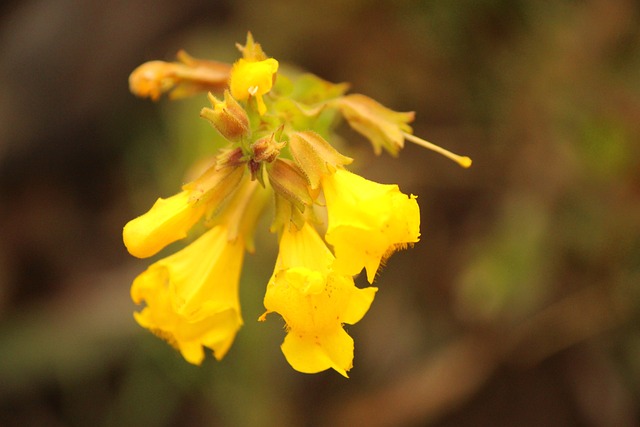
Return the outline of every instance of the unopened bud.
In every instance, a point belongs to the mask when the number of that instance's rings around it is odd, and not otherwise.
[[[246,111],[243,108],[231,95],[227,89],[224,94],[224,101],[220,101],[210,93],[208,95],[209,99],[212,104],[213,108],[203,108],[199,115],[209,121],[223,137],[231,141],[237,141],[250,134],[249,121]]]
[[[257,162],[264,162],[271,163],[279,156],[280,152],[285,145],[285,142],[277,142],[273,133],[271,135],[261,138],[256,141],[250,146],[253,154],[252,158]]]

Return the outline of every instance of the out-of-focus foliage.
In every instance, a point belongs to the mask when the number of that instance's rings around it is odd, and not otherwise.
[[[284,425],[599,426],[637,425],[640,390],[640,16],[640,4],[630,0],[544,1],[521,0],[345,1],[240,1],[85,2],[24,0],[4,5],[0,26],[2,95],[0,108],[0,425],[280,426]],[[397,159],[373,155],[367,142],[344,125],[342,152],[358,159],[353,167],[372,180],[394,182],[420,198],[423,228],[421,240],[413,250],[396,255],[376,283],[380,289],[369,314],[352,333],[359,344],[349,381],[329,372],[310,377],[288,370],[277,345],[282,333],[275,321],[258,325],[262,297],[275,257],[275,237],[265,232],[257,240],[260,254],[243,273],[241,298],[245,323],[228,357],[218,363],[209,358],[200,369],[187,365],[176,352],[134,324],[128,286],[146,262],[130,261],[120,239],[122,224],[148,208],[158,195],[173,195],[192,161],[216,150],[216,132],[197,116],[207,97],[157,104],[137,99],[127,92],[127,74],[144,60],[171,59],[180,47],[197,56],[231,61],[238,55],[228,47],[242,40],[250,29],[270,54],[335,82],[350,81],[355,92],[366,93],[398,111],[416,110],[415,133],[475,160],[469,171],[417,147],[406,147]]]

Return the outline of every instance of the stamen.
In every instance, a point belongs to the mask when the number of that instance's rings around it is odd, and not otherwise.
[[[472,161],[469,157],[465,156],[461,156],[451,152],[439,146],[408,133],[403,132],[404,137],[410,141],[415,143],[425,148],[429,149],[438,153],[454,161],[464,168],[468,168],[472,165]]]
[[[249,92],[251,96],[255,96],[258,91],[259,87],[256,85],[248,88],[248,92]]]

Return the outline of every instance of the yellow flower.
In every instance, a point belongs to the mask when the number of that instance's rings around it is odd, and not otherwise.
[[[249,61],[242,58],[235,62],[231,71],[230,86],[231,93],[234,98],[240,100],[246,100],[251,97],[255,97],[257,102],[259,114],[262,115],[267,111],[262,96],[270,91],[272,87],[274,76],[278,69],[279,65],[278,61],[272,58],[267,59],[260,61]]]
[[[153,264],[134,280],[131,290],[131,296],[135,303],[140,304],[144,301],[147,306],[140,311],[133,314],[140,325],[150,330],[177,348],[188,362],[199,365],[204,357],[204,347],[210,348],[219,361],[228,351],[242,322],[238,297],[238,286],[244,251],[244,241],[240,236],[233,241],[229,240],[227,227],[217,226],[208,231],[190,245],[178,252]]]
[[[130,253],[139,258],[144,258],[152,256],[169,244],[185,237],[190,229],[201,217],[205,210],[205,205],[198,205],[191,200],[189,191],[183,191],[166,199],[159,198],[148,212],[128,222],[123,229],[123,238],[125,245]]]
[[[381,264],[395,252],[420,240],[420,211],[415,196],[401,193],[397,185],[385,185],[369,181],[344,169],[353,160],[340,153],[331,143],[340,117],[371,142],[376,155],[385,150],[396,156],[407,140],[436,151],[469,168],[471,161],[411,134],[414,113],[393,111],[367,96],[357,94],[345,95],[348,84],[332,84],[310,74],[279,75],[276,85],[279,62],[268,56],[248,32],[245,45],[236,44],[242,55],[233,65],[193,58],[181,50],[176,62],[150,61],[135,69],[128,80],[133,94],[157,100],[165,93],[173,99],[208,91],[211,105],[199,111],[227,141],[205,164],[201,162],[176,195],[156,201],[149,211],[124,225],[123,242],[132,255],[142,258],[152,256],[171,243],[204,230],[204,234],[178,252],[152,264],[133,281],[130,297],[142,307],[133,315],[138,323],[174,346],[190,364],[202,364],[207,347],[218,361],[226,355],[242,323],[238,294],[239,280],[245,251],[254,253],[256,228],[269,201],[276,206],[270,230],[279,236],[280,251],[264,297],[265,313],[258,319],[264,321],[269,313],[279,313],[287,327],[281,349],[288,363],[296,370],[308,374],[332,369],[346,377],[353,364],[354,342],[343,326],[358,323],[369,310],[378,288],[356,288],[353,277],[366,269],[367,280],[372,284]],[[326,220],[326,231],[319,232],[316,226]]]
[[[307,223],[299,230],[286,228],[281,238],[280,249],[274,273],[267,287],[264,303],[267,310],[260,320],[264,320],[267,313],[278,312],[285,320],[288,333],[281,347],[286,359],[293,368],[304,373],[315,373],[331,368],[346,377],[352,366],[354,347],[353,340],[342,328],[343,323],[355,324],[364,316],[373,301],[377,288],[372,287],[361,289],[355,287],[352,276],[337,273],[331,269],[334,257],[313,227]]]
[[[333,246],[336,256],[335,269],[345,274],[355,275],[366,267],[368,281],[372,284],[380,263],[390,256],[393,252],[419,240],[419,229],[420,221],[419,208],[414,196],[408,196],[400,192],[397,185],[385,185],[373,182],[342,169],[336,169],[335,173],[324,175],[321,180],[325,197],[328,215],[328,227],[325,238]]]
[[[156,102],[164,92],[170,92],[169,96],[173,99],[190,96],[200,92],[210,90],[219,91],[227,86],[231,66],[221,62],[197,59],[192,57],[182,50],[177,55],[179,62],[151,61],[145,63],[136,68],[131,74],[129,78],[130,91],[138,97],[149,97]]]

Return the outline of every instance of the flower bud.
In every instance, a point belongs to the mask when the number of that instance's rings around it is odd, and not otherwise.
[[[266,162],[271,163],[277,158],[285,144],[285,142],[279,142],[275,140],[275,135],[271,133],[271,135],[260,138],[251,145],[251,149],[253,154],[252,158],[257,162]]]
[[[240,104],[232,97],[227,89],[224,94],[224,101],[220,101],[210,93],[208,95],[209,99],[212,104],[213,108],[203,108],[199,115],[209,121],[223,137],[231,141],[236,141],[242,139],[250,134],[249,121],[247,114]]]

